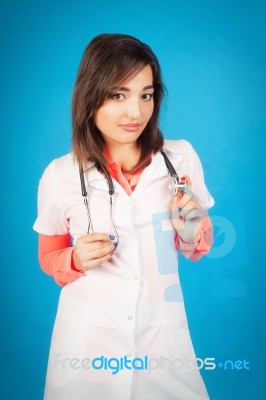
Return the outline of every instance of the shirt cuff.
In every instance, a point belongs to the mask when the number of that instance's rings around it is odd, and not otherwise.
[[[176,232],[175,239],[175,244],[177,249],[181,251],[185,258],[191,258],[193,262],[199,260],[204,254],[208,253],[213,243],[213,228],[209,216],[204,218],[202,228],[201,234],[199,240],[195,243],[188,243],[183,241],[180,236]]]

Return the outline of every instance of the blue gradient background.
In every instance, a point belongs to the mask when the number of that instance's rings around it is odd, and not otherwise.
[[[36,201],[38,180],[47,164],[53,159],[69,151],[71,132],[70,109],[71,95],[77,69],[85,46],[95,35],[103,32],[131,34],[150,44],[160,61],[168,94],[162,112],[161,125],[166,138],[185,138],[191,142],[202,160],[207,184],[216,201],[216,206],[211,212],[216,222],[214,253],[195,264],[180,258],[180,272],[192,338],[197,355],[202,358],[214,357],[217,362],[228,360],[248,360],[250,370],[225,369],[218,367],[214,371],[201,370],[212,400],[260,400],[266,397],[264,381],[265,333],[265,282],[264,239],[265,201],[264,154],[266,121],[265,104],[266,38],[265,1],[166,1],[157,4],[148,0],[102,2],[77,1],[1,1],[1,117],[2,165],[1,169],[2,197],[2,242],[1,303],[2,309],[1,334],[1,400],[41,399],[43,390],[51,332],[55,316],[60,288],[40,270],[37,259],[37,235],[31,229],[36,216]],[[216,249],[225,250],[218,258]]]

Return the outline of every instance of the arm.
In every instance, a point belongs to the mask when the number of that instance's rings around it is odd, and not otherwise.
[[[53,161],[45,170],[40,181],[38,191],[38,216],[33,227],[39,234],[39,246],[38,257],[42,270],[49,275],[53,276],[55,280],[59,285],[63,286],[74,281],[85,274],[88,269],[99,265],[110,258],[114,249],[114,245],[113,240],[109,238],[107,234],[98,234],[94,233],[82,236],[77,239],[74,247],[73,247],[69,230],[69,222],[66,216],[65,209],[62,205],[60,200],[61,196],[57,179],[57,169],[61,169],[62,165],[68,165],[69,160],[64,157]],[[67,182],[65,189],[67,191]]]
[[[49,236],[43,234],[39,234],[39,247],[38,256],[41,268],[45,272],[49,275],[53,276],[56,282],[61,286],[63,286],[74,281],[85,274],[87,270],[98,266],[111,258],[117,245],[114,241],[115,237],[99,233],[94,233],[83,236],[77,239],[75,247],[72,246],[70,234]]]
[[[77,279],[84,274],[84,271],[76,269],[73,260],[73,252],[74,248],[72,247],[70,234],[49,236],[43,234],[39,234],[39,243],[38,256],[40,265],[43,271],[49,275],[53,276],[56,282],[61,286],[63,286]]]

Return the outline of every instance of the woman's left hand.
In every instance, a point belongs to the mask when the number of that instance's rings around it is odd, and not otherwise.
[[[178,192],[176,196],[174,196],[171,209],[172,215],[172,222],[173,226],[183,241],[187,243],[196,243],[200,238],[201,233],[202,229],[202,222],[203,218],[207,215],[207,211],[203,210],[199,203],[197,201],[194,194],[189,190],[186,192]],[[188,188],[191,189],[192,184],[191,180],[189,176],[185,176],[181,178],[181,182],[186,182]]]

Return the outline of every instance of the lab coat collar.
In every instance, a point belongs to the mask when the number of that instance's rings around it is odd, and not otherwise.
[[[163,157],[160,152],[152,155],[152,160],[150,164],[145,168],[141,175],[138,183],[135,189],[129,197],[135,197],[147,187],[153,181],[163,176],[168,176],[168,171],[164,161]],[[105,176],[94,167],[89,173],[85,173],[87,185],[108,192],[108,185]],[[115,193],[119,193],[128,196],[124,189],[122,187],[117,181],[113,179]]]
[[[152,160],[150,164],[146,167],[141,176],[138,184],[135,190],[136,191],[138,187],[142,187],[140,186],[147,184],[145,183],[150,183],[154,180],[163,176],[167,176],[168,174],[168,170],[164,161],[164,159],[161,153],[159,152],[153,155],[152,156]]]

